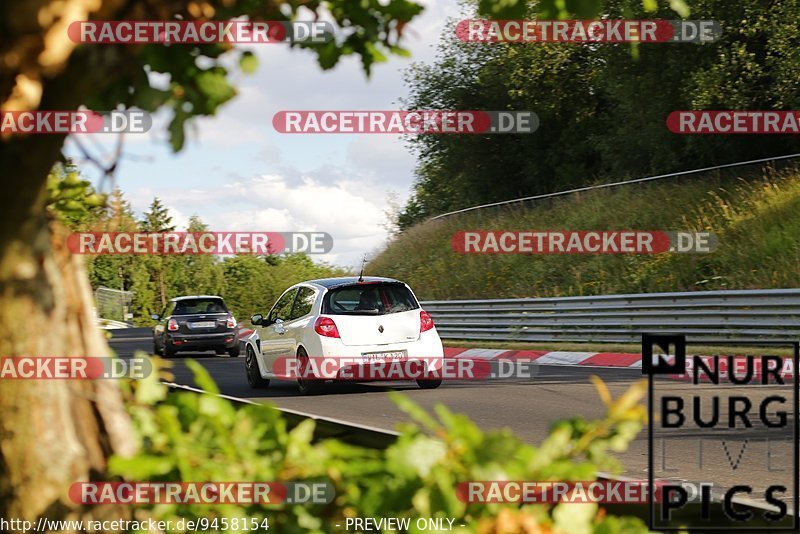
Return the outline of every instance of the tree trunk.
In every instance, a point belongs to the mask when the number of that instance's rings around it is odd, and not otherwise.
[[[166,306],[166,291],[163,272],[163,263],[159,272],[159,282],[161,302],[161,309],[163,310]]]
[[[111,381],[37,380],[3,380],[0,389],[0,517],[34,521],[41,516],[56,519],[107,517],[111,519],[125,518],[129,512],[114,507],[81,508],[67,498],[69,487],[75,482],[102,479],[108,457],[114,453],[124,455],[134,452],[135,446],[130,420],[124,410],[117,384]],[[94,320],[92,295],[81,257],[72,256],[66,248],[66,230],[48,220],[44,207],[43,179],[55,157],[42,153],[58,149],[59,142],[38,140],[34,146],[27,140],[0,144],[0,159],[4,169],[17,169],[16,178],[29,186],[13,188],[3,183],[3,190],[19,192],[5,204],[0,232],[0,356],[108,356],[110,351]],[[25,161],[15,160],[11,166],[6,157],[15,153],[26,153]],[[20,149],[26,143],[29,150]]]
[[[59,157],[64,138],[60,135],[32,135],[27,137],[0,138],[0,190],[3,196],[0,212],[0,357],[19,356],[109,356],[109,348],[95,324],[92,310],[94,305],[82,258],[71,255],[65,245],[66,231],[48,219],[45,208],[45,187],[47,174]],[[125,519],[131,511],[117,506],[81,507],[69,501],[68,490],[73,482],[103,479],[110,454],[128,455],[134,451],[135,443],[130,420],[124,410],[118,385],[112,381],[32,380],[1,380],[0,385],[0,518],[36,521],[38,517],[57,519],[96,518]],[[41,101],[34,108],[56,110],[76,109],[94,82],[75,57],[63,71],[42,83]],[[0,63],[0,83],[9,79]],[[0,104],[14,99],[6,93],[0,95]]]

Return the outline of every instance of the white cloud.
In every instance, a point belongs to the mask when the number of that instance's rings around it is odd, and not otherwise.
[[[337,184],[325,184],[306,176],[300,184],[292,184],[280,175],[264,175],[228,184],[219,188],[185,190],[174,188],[159,190],[156,194],[169,209],[174,221],[180,230],[184,230],[191,214],[198,213],[212,231],[317,231],[330,233],[334,240],[333,251],[319,259],[347,266],[357,265],[363,255],[381,244],[386,239],[386,231],[382,226],[385,219],[382,199],[371,199],[359,193],[358,189]],[[143,213],[152,200],[153,191],[141,190],[142,194],[130,196],[136,212]]]
[[[407,188],[411,171],[415,164],[415,158],[405,145],[404,141],[396,136],[390,135],[360,135],[347,145],[346,164],[354,169],[358,169],[359,174],[370,180],[383,184]]]
[[[211,144],[225,147],[240,144],[245,141],[249,143],[262,143],[266,141],[265,124],[260,120],[253,119],[262,116],[266,97],[258,86],[246,84],[241,84],[237,89],[237,95],[231,102],[220,109],[216,116],[200,118],[190,123],[193,130],[188,137],[191,141],[200,145],[204,148]]]

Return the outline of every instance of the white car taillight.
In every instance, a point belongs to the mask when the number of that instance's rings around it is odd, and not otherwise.
[[[235,328],[237,325],[237,323],[234,317],[233,316],[229,316],[231,317],[228,317],[227,322],[226,324],[227,328]]]
[[[420,333],[422,333],[432,329],[434,327],[434,323],[431,317],[425,310],[420,312]]]
[[[167,327],[169,331],[175,331],[179,330],[179,328],[178,324],[175,319],[169,319]]]
[[[334,338],[341,338],[337,327],[335,323],[332,318],[326,317],[318,317],[314,324],[314,328],[315,332],[322,336]]]

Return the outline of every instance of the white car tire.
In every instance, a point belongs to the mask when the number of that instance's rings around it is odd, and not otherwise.
[[[247,345],[245,360],[245,368],[248,382],[251,388],[256,389],[262,389],[268,387],[269,383],[269,379],[264,379],[261,375],[258,367],[258,363],[252,346]]]

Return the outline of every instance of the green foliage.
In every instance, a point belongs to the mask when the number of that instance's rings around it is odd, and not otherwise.
[[[159,381],[163,374],[155,374],[135,385],[127,401],[128,409],[136,424],[141,451],[131,458],[113,458],[109,465],[110,472],[130,480],[155,481],[229,481],[234,482],[295,480],[318,481],[325,472],[318,467],[319,459],[303,453],[311,451],[307,424],[288,432],[285,422],[276,410],[251,405],[237,406],[218,396],[187,393],[168,393],[167,387]],[[319,520],[313,517],[317,510],[300,505],[279,509],[275,506],[247,505],[217,505],[161,504],[135,512],[139,518],[154,516],[163,519],[210,517],[235,519],[268,517],[272,531],[292,533],[305,531],[320,532]],[[193,360],[186,362],[195,373],[195,382],[213,393],[216,387],[207,372]]]
[[[239,50],[229,43],[199,45],[165,46],[157,44],[143,46],[131,55],[131,63],[115,74],[115,78],[104,88],[95,92],[85,104],[94,109],[116,109],[119,104],[152,112],[165,108],[171,111],[172,119],[168,127],[170,146],[177,152],[184,147],[186,126],[194,117],[215,115],[219,108],[238,94],[231,82],[231,64],[236,65],[243,73],[252,73],[257,67],[257,60],[251,52]],[[386,60],[388,54],[406,54],[401,41],[404,26],[423,10],[421,6],[409,0],[293,0],[286,2],[263,2],[251,0],[207,0],[198,3],[192,2],[176,13],[171,4],[153,4],[146,13],[150,19],[171,20],[178,16],[185,20],[199,20],[209,17],[219,20],[239,19],[287,21],[296,19],[300,7],[320,14],[324,11],[331,15],[336,37],[327,43],[303,43],[292,45],[314,52],[322,69],[333,68],[343,56],[358,55],[368,75],[374,63]],[[95,64],[106,52],[100,47],[86,47],[80,51],[86,64]],[[162,74],[155,83],[152,73]],[[238,61],[230,62],[228,55],[236,56]]]
[[[536,297],[651,292],[795,287],[800,277],[800,170],[792,168],[762,173],[758,170],[722,178],[712,173],[675,180],[581,193],[562,198],[476,211],[418,225],[397,236],[368,266],[369,271],[407,281],[421,299],[494,298]],[[459,254],[453,251],[451,241],[454,232],[469,230],[652,230],[707,231],[716,234],[720,246],[709,254],[602,255]]]
[[[170,232],[175,231],[175,227],[172,223],[172,217],[169,215],[168,210],[156,196],[152,202],[147,212],[145,212],[141,225],[142,232]]]
[[[199,254],[201,255],[188,255],[177,257],[177,261],[173,262],[169,276],[169,297],[192,294],[204,294],[219,295],[223,293],[225,287],[224,270],[219,260],[211,255]],[[209,228],[198,216],[194,215],[189,218],[189,223],[186,229],[187,232],[208,232]]]
[[[531,110],[538,114],[541,126],[534,134],[494,135],[421,135],[410,141],[418,156],[415,187],[411,199],[395,221],[401,231],[438,213],[475,205],[557,191],[599,181],[612,181],[797,152],[800,148],[797,136],[696,136],[672,134],[666,127],[666,118],[671,111],[691,109],[796,109],[800,104],[797,73],[800,68],[800,39],[795,22],[800,16],[800,4],[793,0],[769,2],[731,2],[727,0],[687,0],[693,19],[715,19],[724,28],[717,43],[639,44],[632,56],[629,44],[586,45],[561,43],[489,44],[464,43],[448,31],[442,39],[437,59],[431,64],[417,64],[406,73],[410,92],[403,105],[409,109]],[[678,2],[618,0],[576,2],[549,0],[530,8],[547,11],[548,16],[595,17],[649,19],[675,19],[674,9],[683,15],[687,12]],[[499,10],[523,2],[485,2]]]
[[[141,381],[126,385],[128,408],[136,427],[140,451],[131,458],[111,458],[110,473],[132,481],[210,481],[315,482],[326,481],[334,485],[336,496],[330,505],[188,505],[178,504],[138,505],[133,512],[140,519],[268,517],[275,532],[328,533],[342,530],[333,526],[348,517],[453,518],[456,533],[483,532],[648,532],[643,523],[636,518],[608,516],[595,505],[561,504],[465,504],[456,497],[458,483],[473,480],[525,480],[536,481],[593,480],[599,470],[615,469],[616,463],[610,451],[623,451],[641,428],[647,412],[640,401],[646,390],[646,382],[638,383],[620,397],[613,400],[600,379],[594,379],[609,414],[599,421],[577,419],[556,424],[549,437],[536,446],[522,442],[507,431],[484,432],[467,418],[438,405],[433,416],[402,395],[394,393],[394,400],[412,421],[403,425],[398,441],[385,450],[367,449],[332,440],[314,440],[314,421],[307,420],[290,430],[278,411],[265,405],[236,405],[216,395],[217,389],[208,373],[195,361],[186,362],[195,373],[195,383],[212,394],[170,392],[160,380],[164,375],[163,360],[154,360],[160,371]],[[519,528],[508,530],[508,524],[519,524]],[[413,520],[411,532],[417,532]]]
[[[246,51],[242,53],[239,62],[239,66],[242,71],[247,74],[252,74],[257,70],[258,66],[258,60],[256,56],[250,51]]]
[[[131,312],[138,323],[138,317],[146,317],[155,312],[153,305],[155,294],[150,281],[151,274],[141,256],[133,255],[100,255],[87,258],[86,264],[90,282],[93,288],[101,286],[117,289],[128,290],[135,289]],[[87,230],[96,231],[121,231],[130,232],[139,230],[139,223],[136,219],[129,203],[125,200],[121,191],[117,189],[111,193],[108,210]],[[128,320],[122,317],[109,317],[103,314],[105,310],[99,309],[102,317],[119,320]]]
[[[348,274],[346,270],[322,263],[315,263],[305,254],[290,254],[278,257],[262,257],[241,255],[224,259],[221,265],[225,282],[225,288],[222,294],[228,306],[240,322],[257,313],[265,315],[283,291],[293,284],[306,280],[340,276]]]
[[[171,296],[170,289],[176,278],[176,269],[179,273],[189,256],[178,257],[164,254],[158,255],[142,255],[140,260],[151,275],[149,282],[154,286],[154,290],[158,296],[155,304],[155,311],[160,314]],[[166,207],[162,205],[160,200],[156,197],[152,202],[147,212],[145,212],[140,224],[141,231],[159,233],[176,231]],[[193,290],[191,294],[199,294]],[[180,273],[177,277],[180,278]]]
[[[603,14],[604,0],[540,0],[533,5],[540,19],[594,19]],[[478,0],[478,10],[481,15],[497,19],[521,19],[530,11],[529,2],[525,0]],[[670,0],[662,3],[684,18],[688,16],[689,9],[684,0]],[[659,6],[659,0],[641,0],[641,7],[646,11],[656,11]],[[636,1],[628,0],[625,5],[636,6]]]
[[[76,166],[71,161],[64,164],[56,164],[48,176],[47,183],[47,203],[50,211],[69,227],[75,230],[84,229],[98,218],[106,206],[107,196],[103,194],[98,194],[89,181],[82,179]]]

